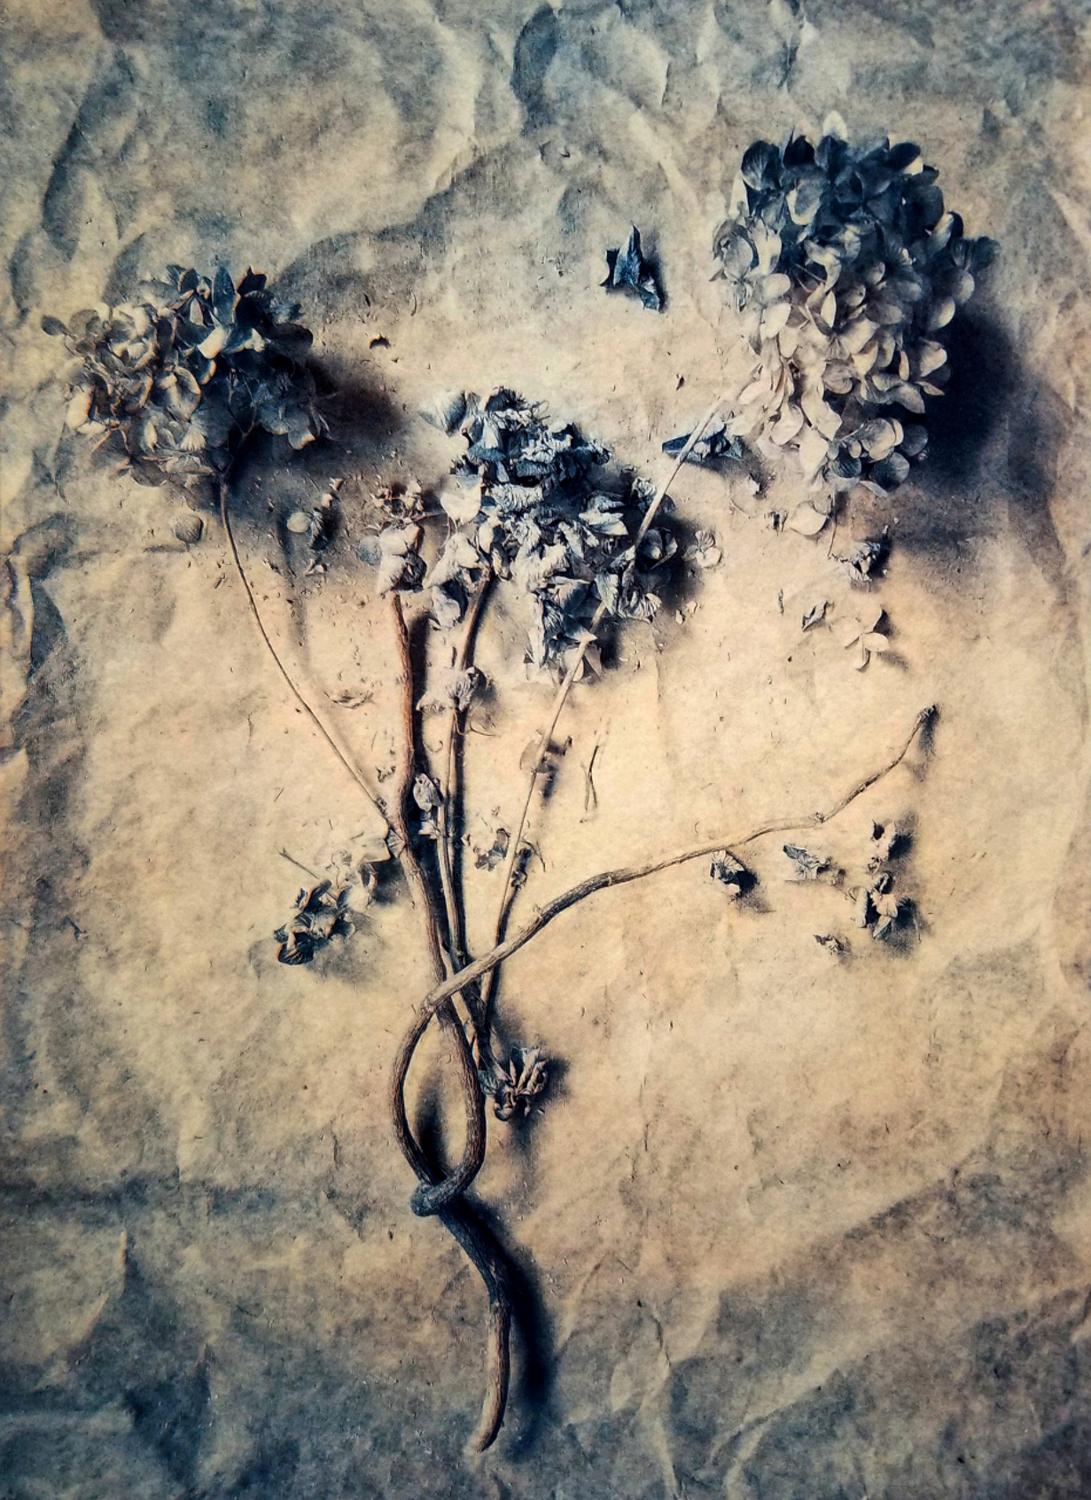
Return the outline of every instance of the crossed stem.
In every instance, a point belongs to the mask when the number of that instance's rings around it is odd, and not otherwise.
[[[404,1086],[411,1054],[406,1057],[404,1070],[396,1067],[392,1081],[391,1102],[396,1139],[420,1183],[410,1203],[417,1214],[436,1215],[461,1246],[481,1276],[489,1299],[486,1390],[479,1423],[469,1445],[480,1452],[492,1444],[503,1418],[510,1375],[510,1302],[504,1265],[473,1220],[457,1203],[483,1164],[486,1146],[484,1099],[464,1028],[452,1002],[463,987],[458,987],[432,1010],[455,1048],[467,1129],[461,1161],[446,1177],[428,1159],[411,1131],[405,1107]],[[440,936],[439,917],[426,876],[414,850],[407,819],[411,799],[415,764],[414,690],[410,642],[399,594],[392,594],[391,606],[402,688],[400,749],[391,820],[401,848],[399,857],[421,916],[431,964],[437,981],[444,981],[448,973]]]
[[[484,1161],[486,1138],[484,1101],[466,1032],[454,1007],[452,995],[433,1010],[454,1048],[459,1074],[466,1125],[462,1157],[455,1169],[446,1175],[428,1157],[409,1126],[404,1103],[405,1070],[395,1077],[392,1104],[395,1137],[420,1183],[411,1203],[416,1213],[437,1216],[479,1272],[489,1299],[486,1386],[480,1419],[469,1445],[480,1452],[492,1444],[503,1419],[510,1376],[510,1331],[511,1311],[507,1274],[500,1255],[460,1199]],[[343,767],[388,824],[397,840],[399,861],[421,920],[434,980],[443,981],[449,972],[431,889],[415,851],[407,822],[415,766],[414,697],[410,645],[399,595],[393,595],[392,612],[402,688],[400,754],[392,808],[388,809],[339,745],[299,689],[268,633],[241,557],[230,517],[230,469],[217,479],[218,509],[235,567],[260,638],[290,692]],[[449,939],[452,945],[452,967],[457,967],[463,952],[453,904],[448,906]],[[466,633],[467,650],[473,633]]]
[[[433,1015],[453,995],[496,969],[564,912],[598,891],[643,879],[692,860],[723,851],[733,852],[773,833],[792,832],[824,826],[902,763],[919,736],[929,731],[939,714],[936,706],[929,706],[918,713],[908,737],[894,756],[857,783],[825,810],[773,819],[742,833],[732,834],[666,855],[645,864],[619,867],[590,876],[538,908],[533,918],[517,931],[436,985],[419,1003],[414,1018],[400,1045],[395,1072],[400,1072],[403,1059],[409,1059]]]
[[[393,1107],[396,1117],[405,1120],[404,1086],[413,1055],[433,1016],[444,1012],[452,997],[490,974],[564,912],[602,889],[638,881],[695,859],[723,851],[737,850],[773,833],[792,832],[824,826],[902,763],[917,739],[929,732],[939,712],[934,705],[919,711],[907,739],[890,759],[859,781],[824,810],[769,820],[743,833],[733,834],[673,853],[644,864],[617,868],[588,877],[539,908],[532,920],[477,959],[463,965],[452,975],[442,978],[422,1000],[396,1054],[393,1077]],[[490,1297],[490,1316],[487,1334],[487,1366],[489,1377],[482,1420],[472,1442],[479,1449],[489,1446],[502,1423],[506,1401],[509,1354],[510,1309],[502,1298],[494,1299],[492,1287],[473,1250],[466,1250],[484,1278]],[[453,1194],[444,1196],[440,1219],[458,1237],[450,1221],[455,1206]],[[457,1177],[455,1173],[432,1189],[437,1197]],[[411,1152],[402,1146],[423,1183],[426,1179]]]
[[[298,689],[267,632],[244,568],[230,521],[228,477],[219,482],[219,510],[236,568],[261,638],[291,693],[370,802],[388,820],[398,846],[398,857],[421,921],[435,984],[419,1004],[396,1055],[391,1081],[391,1108],[396,1140],[419,1183],[410,1204],[417,1215],[437,1217],[477,1269],[487,1293],[486,1387],[481,1415],[469,1446],[481,1452],[493,1443],[503,1420],[509,1387],[511,1303],[506,1268],[496,1248],[461,1200],[485,1159],[486,1140],[484,1100],[466,1028],[454,1003],[460,997],[478,1052],[487,1055],[491,1000],[499,967],[561,914],[599,890],[639,880],[720,850],[739,849],[769,834],[822,826],[898,766],[937,715],[934,706],[921,711],[900,751],[823,811],[769,821],[753,829],[670,854],[646,864],[622,867],[593,875],[539,908],[532,919],[510,937],[504,937],[516,858],[539,775],[570,690],[605,610],[600,605],[559,689],[536,756],[518,828],[509,849],[493,945],[482,957],[467,962],[461,909],[456,896],[451,854],[458,813],[458,747],[462,726],[459,708],[451,709],[446,747],[447,766],[441,789],[437,851],[448,943],[446,954],[434,894],[414,848],[408,821],[416,761],[415,701],[410,643],[399,595],[393,594],[391,606],[402,691],[397,775],[390,809],[371,789]],[[444,1174],[413,1135],[405,1107],[405,1084],[416,1048],[433,1017],[437,1017],[456,1054],[466,1126],[462,1156],[453,1170]],[[719,398],[692,434],[672,472],[643,518],[635,543],[642,541],[676,474],[722,404]],[[456,670],[463,670],[471,658],[474,634],[488,584],[473,599],[456,659]]]

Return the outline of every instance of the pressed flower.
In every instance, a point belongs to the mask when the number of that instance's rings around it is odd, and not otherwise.
[[[885,610],[880,606],[875,606],[854,617],[845,617],[835,623],[835,634],[845,650],[849,651],[852,664],[858,671],[867,667],[873,654],[883,654],[890,649],[889,637],[878,628],[884,622]]]

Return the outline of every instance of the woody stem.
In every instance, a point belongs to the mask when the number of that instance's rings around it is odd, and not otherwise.
[[[455,1049],[467,1126],[461,1162],[446,1177],[429,1161],[410,1128],[405,1105],[404,1088],[412,1055],[400,1052],[395,1064],[390,1097],[394,1133],[403,1154],[420,1182],[411,1202],[415,1213],[437,1216],[461,1246],[481,1276],[489,1299],[486,1389],[480,1421],[471,1442],[479,1451],[491,1445],[501,1424],[507,1396],[509,1369],[510,1302],[505,1271],[498,1255],[457,1200],[475,1177],[484,1159],[486,1140],[484,1101],[467,1038],[451,1001],[457,989],[433,1009]],[[431,890],[413,846],[408,822],[415,765],[415,738],[413,674],[409,637],[399,595],[393,594],[391,607],[402,691],[398,765],[392,805],[392,823],[400,845],[400,861],[421,919],[431,966],[437,983],[447,979],[447,967],[440,938],[440,925]]]

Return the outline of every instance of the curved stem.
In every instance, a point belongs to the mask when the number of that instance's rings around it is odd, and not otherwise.
[[[556,693],[540,737],[538,751],[530,770],[528,784],[521,809],[508,850],[502,877],[501,890],[493,926],[493,946],[502,939],[514,897],[513,880],[528,817],[543,764],[548,756],[560,718],[572,687],[582,667],[586,654],[607,611],[603,600],[597,608]],[[698,425],[694,428],[673,467],[644,514],[633,543],[634,553],[646,535],[670,488],[695,446],[722,406],[725,398],[721,393],[714,401]],[[481,1001],[483,1043],[487,1044],[499,970],[495,967],[488,971],[482,990]]]
[[[411,1203],[415,1213],[437,1216],[461,1246],[481,1276],[489,1299],[486,1390],[481,1417],[470,1444],[480,1451],[491,1444],[498,1432],[506,1403],[510,1368],[510,1301],[502,1264],[457,1200],[473,1180],[484,1159],[486,1139],[484,1101],[466,1035],[451,1002],[455,990],[432,1010],[455,1047],[467,1123],[462,1160],[446,1178],[432,1166],[411,1132],[405,1107],[404,1086],[412,1053],[403,1059],[399,1052],[392,1081],[391,1106],[395,1137],[420,1183]],[[392,611],[402,686],[400,760],[393,801],[393,822],[400,846],[400,860],[423,923],[430,960],[437,982],[446,979],[447,971],[432,894],[412,844],[407,815],[411,798],[414,769],[414,696],[410,642],[399,595],[392,595]]]
[[[482,1453],[495,1441],[503,1421],[510,1383],[510,1341],[511,1305],[506,1272],[500,1257],[489,1249],[477,1225],[471,1220],[462,1204],[456,1203],[439,1214],[440,1220],[457,1241],[480,1274],[488,1295],[485,1391],[478,1423],[468,1442],[468,1448]]]
[[[378,796],[369,785],[365,777],[340,748],[315,711],[305,698],[291,676],[270,637],[263,620],[241,558],[230,517],[229,504],[229,484],[225,476],[217,482],[219,512],[236,570],[245,592],[250,610],[260,636],[271,658],[294,698],[342,765],[386,822],[386,815]]]
[[[399,1055],[412,1051],[436,1010],[453,994],[493,971],[563,912],[602,889],[640,880],[678,865],[720,851],[738,849],[772,833],[789,832],[824,826],[902,762],[918,736],[934,723],[938,710],[933,705],[919,712],[909,736],[893,758],[859,782],[824,811],[775,819],[739,835],[730,835],[670,854],[646,864],[615,869],[591,876],[539,908],[533,919],[512,935],[435,987],[419,1004],[411,1028],[403,1040]]]
[[[484,1451],[495,1440],[503,1420],[510,1379],[510,1340],[511,1304],[506,1271],[501,1258],[491,1247],[486,1236],[472,1218],[463,1202],[446,1200],[434,1215],[461,1247],[481,1277],[488,1299],[486,1351],[486,1385],[479,1422],[467,1445],[476,1452]],[[441,1186],[444,1180],[441,1172],[429,1161],[406,1125],[395,1131],[403,1153],[422,1185]]]

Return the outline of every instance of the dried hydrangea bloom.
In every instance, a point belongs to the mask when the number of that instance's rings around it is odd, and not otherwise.
[[[242,439],[255,427],[286,437],[294,448],[303,447],[326,429],[316,407],[314,378],[303,361],[312,335],[296,321],[299,308],[279,301],[266,287],[266,276],[248,270],[237,287],[222,266],[208,279],[190,267],[170,266],[167,280],[142,283],[131,301],[112,307],[102,305],[76,314],[67,325],[55,318],[42,319],[46,333],[63,336],[72,357],[67,425],[90,437],[120,440],[133,478],[155,486],[170,480],[189,487],[224,474]]]
[[[925,397],[940,395],[948,373],[942,334],[975,287],[975,272],[993,257],[992,241],[964,237],[961,217],[945,210],[935,168],[923,164],[918,146],[881,139],[853,147],[839,118],[831,115],[817,144],[792,135],[781,148],[760,140],[747,149],[732,193],[729,216],[715,233],[714,249],[759,360],[739,400],[730,430],[769,450],[792,449],[807,480],[844,487],[861,481],[880,493],[897,488],[926,447],[927,429],[909,418],[925,414]]]
[[[510,581],[532,606],[527,658],[537,668],[561,668],[578,646],[600,602],[614,619],[652,619],[660,604],[654,576],[674,555],[678,545],[666,525],[651,527],[636,546],[636,533],[655,492],[633,478],[613,479],[603,473],[610,456],[604,447],[585,438],[575,426],[552,427],[539,407],[502,388],[485,398],[460,393],[437,407],[437,423],[450,432],[460,429],[468,446],[454,468],[455,483],[439,497],[455,527],[426,581],[434,619],[444,629],[459,622],[469,598],[488,574]]]

